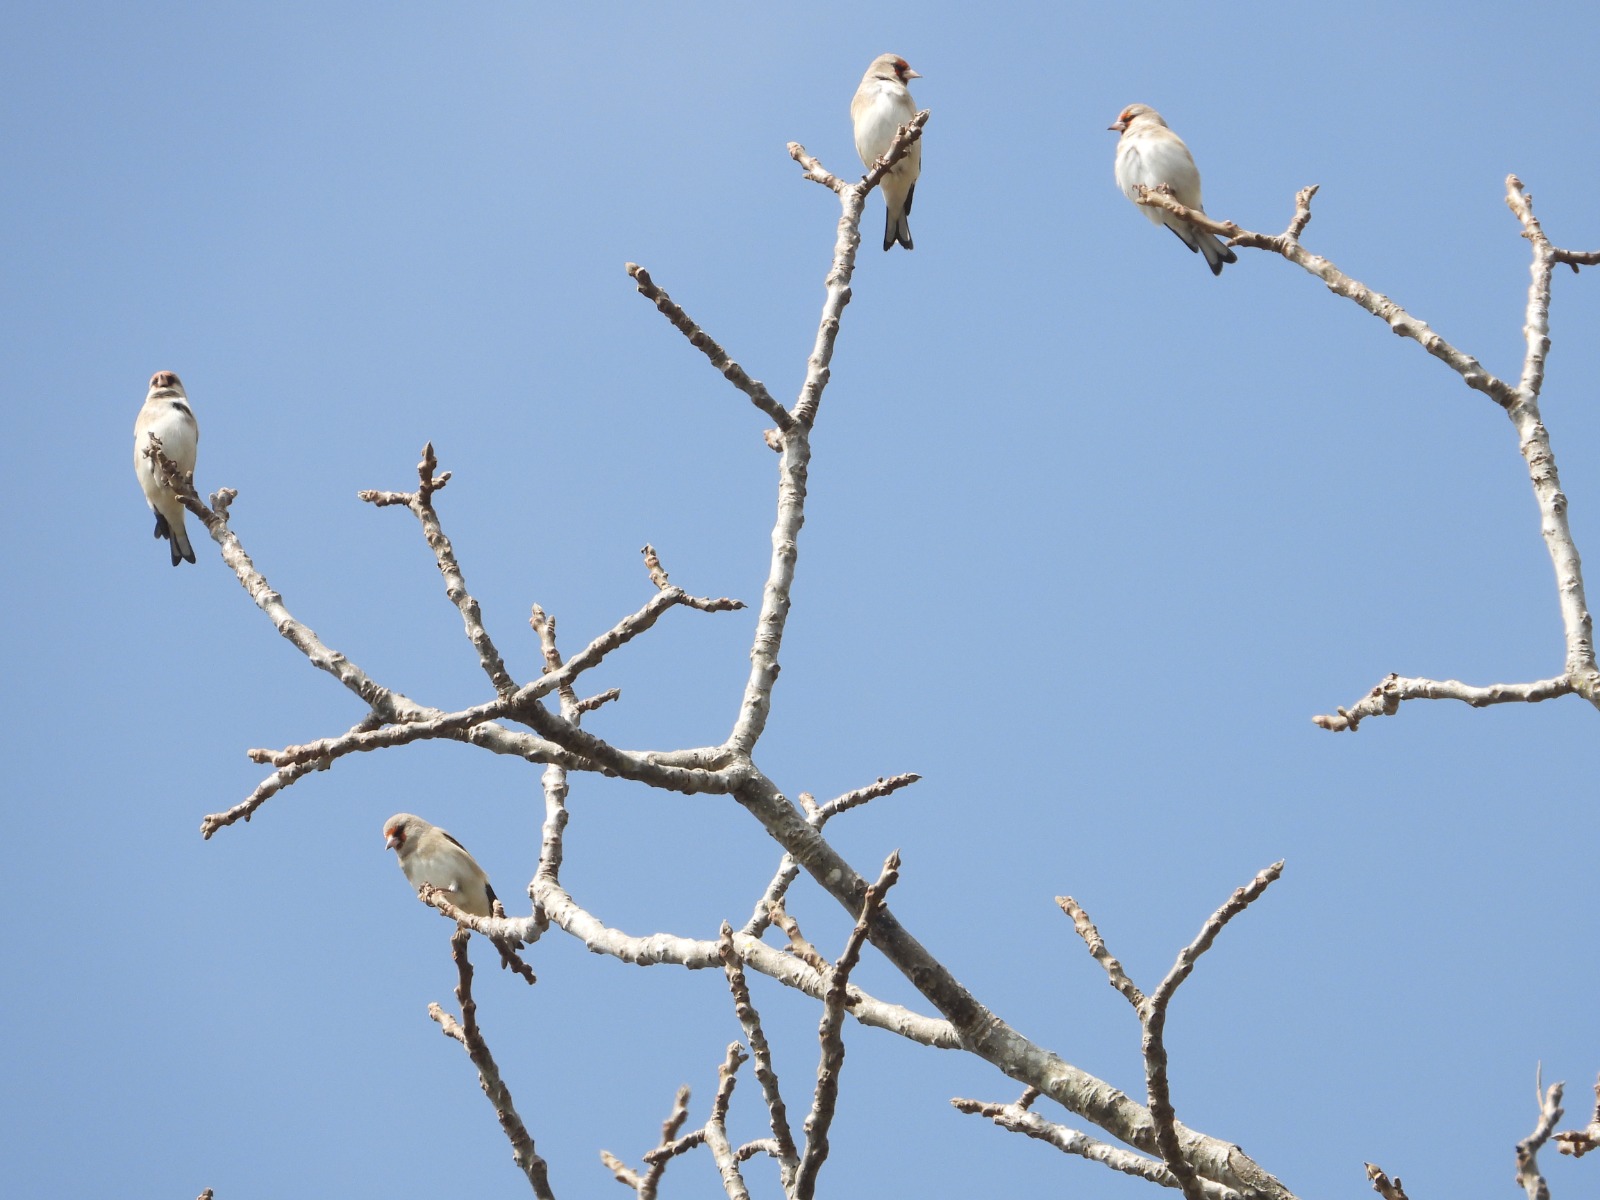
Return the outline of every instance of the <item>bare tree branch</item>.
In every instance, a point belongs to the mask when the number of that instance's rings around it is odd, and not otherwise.
[[[1427,679],[1404,678],[1392,673],[1370,691],[1367,696],[1350,708],[1339,707],[1334,715],[1317,715],[1312,722],[1329,731],[1355,731],[1366,717],[1394,715],[1404,701],[1418,699],[1441,699],[1458,700],[1476,708],[1505,703],[1533,703],[1571,694],[1576,690],[1570,680],[1564,676],[1522,684],[1497,684],[1478,688],[1455,680],[1436,681]]]
[[[872,924],[881,913],[886,894],[898,879],[900,860],[897,850],[886,859],[877,882],[868,888],[859,917],[848,938],[844,949],[831,971],[819,1031],[821,1053],[812,1108],[804,1123],[806,1142],[794,1179],[792,1194],[799,1200],[812,1200],[818,1174],[829,1153],[828,1135],[836,1109],[840,1075],[845,1055],[842,1032],[844,1014],[847,1002],[849,977],[858,962]]]
[[[1364,1163],[1367,1176],[1375,1191],[1385,1200],[1409,1200],[1401,1185],[1401,1180],[1397,1177],[1392,1180],[1379,1168],[1375,1164]]]
[[[791,1194],[798,1163],[798,1155],[789,1125],[786,1108],[758,1011],[753,1004],[729,923],[723,922],[719,938],[718,949],[734,1000],[736,1013],[749,1046],[754,1070],[769,1112],[769,1121],[774,1137],[774,1156],[777,1160],[785,1193]]]
[[[554,1200],[544,1160],[537,1154],[533,1140],[516,1110],[510,1093],[500,1076],[498,1068],[476,1022],[476,1006],[471,989],[473,970],[467,954],[469,935],[466,929],[458,928],[451,940],[453,958],[457,966],[459,980],[456,991],[462,1014],[459,1023],[436,1003],[429,1004],[429,1014],[445,1034],[461,1043],[478,1071],[480,1084],[512,1146],[514,1159],[527,1178],[535,1195],[544,1200]]]
[[[1194,941],[1179,953],[1176,962],[1140,1010],[1144,1031],[1142,1042],[1150,1113],[1155,1124],[1157,1146],[1188,1200],[1201,1200],[1202,1189],[1198,1188],[1195,1167],[1186,1160],[1171,1099],[1167,1056],[1164,1044],[1164,1027],[1168,1007],[1178,987],[1191,974],[1199,957],[1208,950],[1223,927],[1265,891],[1282,873],[1284,863],[1280,860],[1257,874],[1250,884],[1235,890],[1230,899],[1207,920]]]
[[[1600,1077],[1597,1077],[1595,1089],[1596,1102],[1594,1112],[1587,1127],[1582,1130],[1565,1131],[1554,1134],[1560,1153],[1580,1157],[1592,1150],[1600,1148]]]
[[[554,882],[536,877],[532,890],[534,899],[552,924],[581,941],[590,950],[638,966],[669,964],[691,969],[721,968],[717,941],[703,941],[663,933],[637,938],[608,927],[576,904],[572,897]],[[851,985],[848,1009],[861,1024],[881,1028],[917,1043],[945,1049],[959,1049],[961,1039],[950,1023],[880,1000]],[[734,932],[735,947],[744,965],[817,1000],[822,1000],[828,983],[823,974],[799,959],[740,932]]]
[[[971,1099],[955,1098],[950,1102],[959,1112],[986,1117],[1002,1128],[1048,1143],[1065,1153],[1076,1155],[1123,1173],[1171,1188],[1180,1187],[1176,1177],[1160,1162],[1108,1144],[1071,1128],[1052,1122],[1030,1111],[1022,1103],[1010,1104],[987,1103]],[[1239,1193],[1208,1181],[1199,1181],[1201,1193],[1207,1200],[1239,1200]]]
[[[1564,1084],[1557,1082],[1545,1091],[1536,1072],[1536,1097],[1539,1107],[1539,1119],[1533,1132],[1516,1145],[1516,1183],[1524,1189],[1528,1200],[1549,1200],[1550,1194],[1548,1186],[1538,1168],[1536,1158],[1538,1150],[1548,1141],[1563,1113],[1561,1102]]]
[[[1507,203],[1534,249],[1524,329],[1526,348],[1520,382],[1514,386],[1486,371],[1476,359],[1461,351],[1399,305],[1339,271],[1329,260],[1305,251],[1298,240],[1310,219],[1310,201],[1317,187],[1304,188],[1296,197],[1296,212],[1284,235],[1267,235],[1244,230],[1231,222],[1214,220],[1179,203],[1167,188],[1139,188],[1138,203],[1168,210],[1201,230],[1229,238],[1231,245],[1271,251],[1323,280],[1332,292],[1350,299],[1387,323],[1393,332],[1416,342],[1455,371],[1469,387],[1490,396],[1507,413],[1515,428],[1541,516],[1541,530],[1555,572],[1565,641],[1564,689],[1550,681],[1472,689],[1455,681],[1408,680],[1409,689],[1386,689],[1383,684],[1354,710],[1313,718],[1319,726],[1333,731],[1354,730],[1365,715],[1394,715],[1402,698],[1456,698],[1478,706],[1515,701],[1533,702],[1575,692],[1600,709],[1600,667],[1596,661],[1592,624],[1586,603],[1581,562],[1567,519],[1567,499],[1562,490],[1548,432],[1538,408],[1549,347],[1549,315],[1552,273],[1556,262],[1568,262],[1574,269],[1589,262],[1588,253],[1559,250],[1551,245],[1533,211],[1532,198],[1515,175],[1507,176]]]
[[[382,492],[369,489],[358,492],[358,498],[380,507],[402,503],[419,519],[428,546],[434,553],[438,568],[446,583],[447,596],[460,612],[468,638],[478,653],[480,664],[498,695],[505,699],[516,691],[516,685],[509,675],[501,655],[484,627],[478,602],[468,591],[450,541],[444,532],[432,499],[433,494],[444,487],[450,478],[449,471],[435,477],[437,462],[432,441],[425,444],[418,466],[419,488],[415,493]]]
[[[736,1041],[729,1045],[725,1060],[718,1070],[719,1083],[711,1114],[705,1127],[705,1143],[712,1154],[722,1178],[725,1194],[732,1200],[749,1200],[749,1194],[744,1184],[736,1156],[728,1140],[725,1126],[726,1116],[736,1081],[736,1071],[746,1055]]]
[[[737,388],[748,396],[754,405],[774,420],[780,430],[788,430],[795,420],[772,396],[760,381],[752,379],[739,364],[730,358],[721,346],[690,319],[681,307],[664,291],[655,285],[647,271],[636,263],[626,263],[626,271],[635,281],[638,291],[653,303],[672,325],[687,337],[691,345],[702,351],[714,367]]]
[[[1111,985],[1128,1000],[1137,1012],[1142,1012],[1147,999],[1125,972],[1119,960],[1111,955],[1097,929],[1084,909],[1070,896],[1061,896],[1056,898],[1057,903],[1073,922],[1075,929],[1084,941],[1091,955],[1106,971]]]

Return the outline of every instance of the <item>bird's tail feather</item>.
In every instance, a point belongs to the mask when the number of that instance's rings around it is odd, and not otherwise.
[[[1224,263],[1237,263],[1237,256],[1234,250],[1223,243],[1215,235],[1201,234],[1199,238],[1199,247],[1214,275],[1220,275]]]
[[[914,246],[906,215],[903,212],[897,217],[892,213],[887,213],[883,246],[884,251],[888,251],[896,242],[908,250],[913,250]]]

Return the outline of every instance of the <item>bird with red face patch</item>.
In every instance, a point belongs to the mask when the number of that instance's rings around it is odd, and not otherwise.
[[[177,566],[182,561],[195,563],[196,557],[186,531],[184,506],[173,491],[161,481],[153,460],[146,455],[152,433],[160,440],[162,452],[186,474],[192,474],[196,464],[198,437],[198,425],[178,376],[171,371],[158,371],[151,378],[147,396],[136,418],[134,459],[137,476],[150,508],[155,514],[154,537],[169,539],[172,565]]]
[[[875,59],[867,70],[850,104],[855,144],[863,163],[869,168],[888,151],[900,127],[916,117],[917,109],[906,85],[910,79],[921,77],[902,57],[887,53]],[[886,252],[896,242],[908,250],[914,249],[907,219],[920,170],[921,148],[920,138],[884,177],[879,185],[886,205],[886,221],[883,248]]]
[[[1109,129],[1120,133],[1115,162],[1115,176],[1118,187],[1137,204],[1139,184],[1153,189],[1166,184],[1179,204],[1203,214],[1200,176],[1188,147],[1156,111],[1143,103],[1126,106]],[[1215,236],[1198,230],[1166,209],[1148,205],[1138,205],[1149,221],[1168,227],[1191,251],[1201,252],[1214,276],[1220,274],[1224,263],[1235,263],[1238,255]]]
[[[384,827],[386,847],[395,850],[400,867],[412,885],[420,890],[423,885],[430,885],[450,894],[449,899],[460,909],[475,916],[490,917],[496,896],[485,873],[466,849],[451,834],[413,814],[401,813],[389,818]]]

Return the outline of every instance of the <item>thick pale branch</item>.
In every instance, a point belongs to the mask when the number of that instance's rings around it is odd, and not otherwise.
[[[689,341],[691,345],[702,351],[714,367],[739,390],[748,396],[754,405],[774,420],[780,430],[787,430],[793,423],[793,418],[785,408],[775,400],[761,382],[751,378],[737,362],[731,359],[720,345],[700,328],[668,294],[657,286],[643,266],[628,262],[625,269],[634,280],[640,293],[653,302],[657,308]]]
[[[590,950],[639,967],[668,964],[692,969],[722,968],[717,941],[691,939],[666,933],[636,938],[602,924],[596,917],[579,907],[565,890],[547,880],[536,878],[529,893],[551,922],[580,941]],[[848,995],[848,1010],[861,1024],[885,1029],[911,1041],[944,1049],[959,1048],[959,1037],[948,1023],[875,998],[851,985]],[[736,931],[735,947],[744,965],[819,1001],[823,999],[828,984],[822,973],[776,948]]]
[[[800,792],[799,798],[806,811],[807,819],[819,830],[834,816],[889,794],[920,780],[920,776],[912,772],[886,778],[881,777],[873,784],[846,793],[819,807],[808,793]],[[786,853],[780,860],[779,866],[742,930],[746,935],[759,938],[771,923],[774,906],[779,905],[799,871],[799,865]]]
[[[1167,189],[1139,188],[1138,203],[1165,209],[1203,230],[1229,238],[1231,245],[1268,250],[1320,277],[1332,292],[1352,300],[1384,321],[1398,335],[1412,339],[1455,371],[1469,387],[1488,395],[1507,412],[1516,430],[1541,516],[1541,530],[1555,570],[1566,646],[1565,676],[1574,691],[1600,709],[1600,668],[1596,662],[1592,624],[1585,600],[1581,561],[1568,525],[1566,497],[1562,491],[1549,436],[1538,411],[1549,345],[1549,315],[1552,268],[1559,261],[1576,267],[1588,260],[1588,254],[1558,251],[1550,243],[1532,209],[1532,199],[1514,175],[1507,178],[1507,201],[1533,248],[1532,274],[1524,326],[1526,349],[1520,381],[1514,386],[1486,371],[1476,359],[1457,348],[1396,303],[1341,272],[1329,260],[1305,251],[1298,240],[1310,218],[1310,201],[1317,188],[1305,188],[1297,195],[1295,215],[1284,235],[1267,235],[1244,230],[1231,222],[1214,220],[1177,202]],[[1339,717],[1316,717],[1317,724],[1332,730],[1354,729],[1356,724],[1342,709]],[[1500,688],[1501,695],[1482,703],[1548,698],[1550,693],[1520,696],[1514,688]],[[1543,684],[1522,685],[1538,693]]]
[[[1391,673],[1354,706],[1338,708],[1335,714],[1314,716],[1312,721],[1323,729],[1334,731],[1355,731],[1362,720],[1370,717],[1395,715],[1403,701],[1419,699],[1457,700],[1478,708],[1505,703],[1534,703],[1575,693],[1575,688],[1570,679],[1564,676],[1521,684],[1497,684],[1481,687],[1454,680],[1437,680],[1401,677]]]
[[[1564,1085],[1558,1082],[1546,1090],[1536,1086],[1536,1095],[1539,1105],[1539,1118],[1533,1132],[1516,1145],[1516,1181],[1524,1190],[1528,1200],[1549,1200],[1550,1193],[1547,1183],[1538,1169],[1536,1158],[1538,1150],[1548,1141],[1563,1113],[1561,1102]]]
[[[989,1062],[1007,1076],[1032,1087],[1135,1148],[1151,1153],[1158,1150],[1151,1113],[1124,1093],[1024,1037],[976,998],[902,926],[887,906],[871,925],[870,940],[902,975],[950,1021],[966,1050]],[[734,794],[787,853],[828,893],[850,912],[859,914],[868,884],[766,777],[754,771]],[[1290,1192],[1233,1144],[1176,1126],[1185,1156],[1201,1176],[1260,1200],[1288,1200]]]
[[[1565,671],[1578,694],[1600,709],[1600,670],[1596,663],[1592,623],[1586,602],[1581,560],[1569,527],[1567,498],[1562,490],[1548,431],[1541,419],[1539,405],[1549,347],[1550,283],[1557,255],[1533,212],[1532,199],[1515,175],[1507,177],[1507,204],[1520,222],[1534,251],[1524,329],[1526,352],[1516,404],[1509,409],[1541,515],[1541,531],[1555,572],[1566,645]]]

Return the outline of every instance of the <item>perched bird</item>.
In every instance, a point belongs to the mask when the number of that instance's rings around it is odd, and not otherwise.
[[[192,473],[196,465],[198,426],[178,376],[171,371],[158,371],[151,378],[147,396],[136,418],[134,460],[138,479],[155,518],[154,537],[169,539],[173,567],[185,560],[194,564],[196,559],[186,531],[184,507],[175,494],[159,479],[155,462],[146,456],[150,433],[159,438],[164,453],[185,473]]]
[[[1115,176],[1119,189],[1137,203],[1139,184],[1152,189],[1164,184],[1171,188],[1174,200],[1198,212],[1203,212],[1200,176],[1188,147],[1180,137],[1171,131],[1159,113],[1145,104],[1132,104],[1125,108],[1109,129],[1121,133],[1115,159]],[[1140,209],[1150,221],[1166,226],[1193,251],[1201,252],[1214,275],[1220,275],[1223,264],[1237,262],[1237,254],[1214,235],[1197,230],[1166,209],[1140,204]]]
[[[429,885],[448,892],[453,903],[465,912],[482,917],[491,916],[496,896],[485,874],[467,850],[450,834],[415,815],[400,812],[385,822],[386,847],[395,850],[401,868],[414,888]]]
[[[909,79],[921,77],[904,59],[889,53],[877,57],[867,70],[850,104],[855,144],[862,161],[868,168],[888,151],[900,126],[915,118],[917,109],[906,85]],[[914,142],[905,156],[888,172],[879,185],[887,208],[883,248],[886,252],[896,241],[910,251],[914,247],[907,220],[920,170],[921,140]]]

